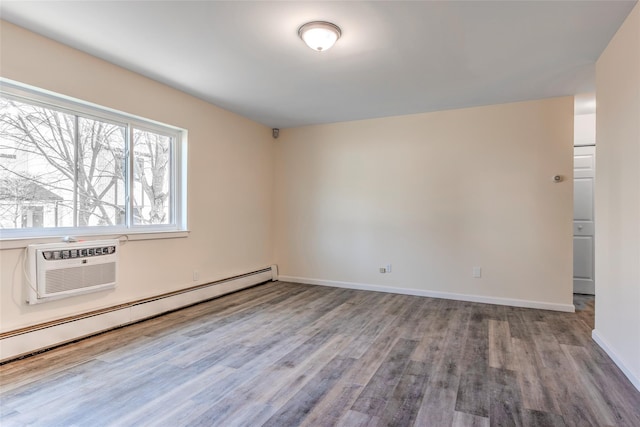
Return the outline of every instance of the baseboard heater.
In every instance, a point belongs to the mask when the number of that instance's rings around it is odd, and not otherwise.
[[[277,280],[277,265],[217,281],[180,290],[99,310],[89,312],[0,334],[0,364],[11,360],[106,331],[205,301],[262,283]]]

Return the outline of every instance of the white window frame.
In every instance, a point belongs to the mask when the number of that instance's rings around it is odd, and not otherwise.
[[[135,235],[132,239],[149,238],[185,237],[187,231],[187,130],[70,97],[24,84],[4,78],[0,78],[0,92],[4,96],[25,102],[88,118],[92,118],[126,127],[127,133],[125,144],[127,167],[125,180],[127,213],[125,225],[111,226],[67,227],[0,229],[0,249],[23,246],[21,244],[13,245],[8,241],[18,241],[69,236],[80,237],[130,236]],[[171,197],[170,214],[171,224],[136,225],[133,218],[134,200],[132,193],[134,184],[133,173],[133,128],[172,137],[174,142],[170,156],[170,185]]]

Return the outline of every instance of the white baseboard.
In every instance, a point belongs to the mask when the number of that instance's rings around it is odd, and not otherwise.
[[[567,312],[574,312],[575,308],[573,304],[562,304],[525,300],[452,293],[408,288],[401,288],[351,282],[334,281],[291,276],[280,275],[278,280],[283,281],[334,287],[391,293],[411,295],[472,302],[540,309]]]
[[[48,323],[41,327],[36,326],[27,329],[23,332],[18,331],[14,334],[8,333],[0,341],[0,363],[9,360],[112,329],[155,316],[258,284],[269,281],[274,280],[274,270],[270,267],[265,269],[189,289],[182,292],[176,292],[166,295],[146,299],[142,301],[119,305],[112,310],[103,310],[99,312],[76,316],[70,320],[64,319],[57,323]]]
[[[592,339],[601,347],[624,374],[630,381],[637,390],[640,391],[640,378],[636,377],[627,367],[622,361],[617,354],[603,337],[602,337],[595,328],[592,332]]]

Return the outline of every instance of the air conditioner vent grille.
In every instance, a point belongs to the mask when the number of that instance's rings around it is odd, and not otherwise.
[[[28,246],[29,280],[25,280],[28,294],[27,303],[35,304],[61,298],[66,298],[85,293],[103,291],[115,288],[118,268],[119,246],[118,239],[84,242],[32,244]]]
[[[116,279],[116,266],[114,261],[110,263],[91,265],[87,265],[80,268],[76,267],[58,269],[46,271],[46,294],[52,294],[72,290],[102,285],[106,283],[113,283]]]

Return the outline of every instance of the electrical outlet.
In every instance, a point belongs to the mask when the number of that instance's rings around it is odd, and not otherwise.
[[[386,273],[387,271],[385,267],[381,267],[379,270],[380,273]]]
[[[482,271],[481,267],[473,267],[472,273],[472,277],[475,278],[481,278],[482,272]]]
[[[194,270],[193,273],[193,281],[198,281],[199,279],[199,272],[196,270]]]
[[[389,273],[393,272],[392,271],[392,266],[391,264],[387,264],[386,268],[386,272]]]

